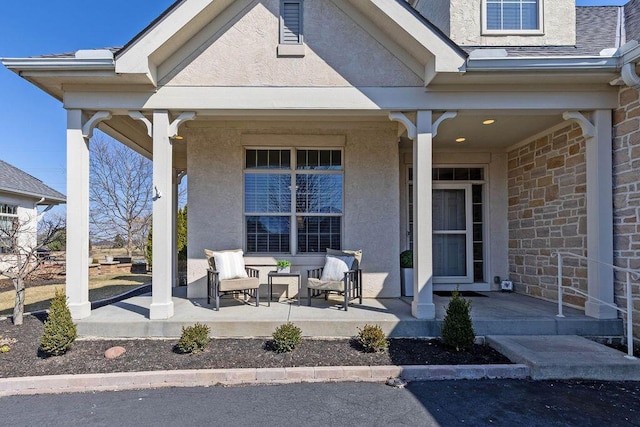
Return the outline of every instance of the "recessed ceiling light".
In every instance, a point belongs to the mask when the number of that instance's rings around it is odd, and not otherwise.
[[[466,141],[466,138],[465,137],[462,137],[458,138],[454,141],[458,143],[462,143]]]
[[[180,135],[177,135],[172,139],[177,140],[183,140],[184,138],[184,137]]]
[[[482,124],[486,125],[490,125],[495,123],[495,119],[488,119],[482,122],[484,123]]]

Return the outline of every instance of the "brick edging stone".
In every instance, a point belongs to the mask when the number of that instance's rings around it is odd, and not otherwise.
[[[520,364],[506,365],[445,365],[423,366],[358,366],[312,367],[188,370],[131,372],[24,377],[0,378],[0,397],[19,395],[73,393],[96,391],[110,391],[172,387],[200,387],[237,385],[282,384],[317,382],[339,382],[343,381],[384,382],[388,379],[398,377],[408,381],[429,380],[494,379],[527,379],[531,374],[528,366]]]

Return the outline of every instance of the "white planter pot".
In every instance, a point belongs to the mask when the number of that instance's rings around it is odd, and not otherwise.
[[[290,265],[289,267],[277,268],[277,273],[290,273]]]
[[[112,256],[106,256],[105,259],[106,257],[106,262],[111,263],[114,261],[114,257]]]
[[[413,268],[401,268],[401,292],[402,296],[409,297],[413,297]]]

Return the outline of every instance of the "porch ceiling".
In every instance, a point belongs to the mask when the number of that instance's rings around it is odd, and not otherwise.
[[[434,149],[457,150],[501,150],[547,130],[563,122],[562,112],[518,111],[488,111],[459,112],[454,119],[446,120],[441,124],[434,142]],[[494,124],[486,125],[482,122],[490,119],[495,120]],[[467,138],[461,143],[456,142],[456,138]]]

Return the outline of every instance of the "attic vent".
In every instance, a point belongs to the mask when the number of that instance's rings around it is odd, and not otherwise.
[[[303,44],[303,13],[302,15],[303,0],[281,0],[281,13],[280,44]]]

